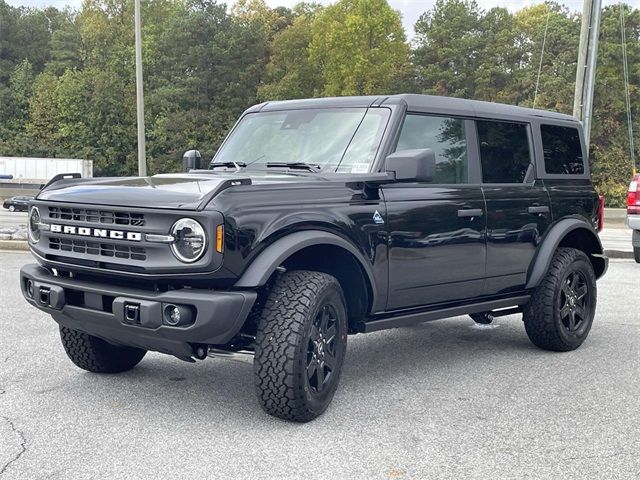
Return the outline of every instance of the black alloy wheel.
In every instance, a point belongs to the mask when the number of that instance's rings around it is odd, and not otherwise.
[[[584,274],[580,270],[575,270],[569,272],[561,288],[560,301],[561,306],[559,313],[561,322],[568,334],[574,334],[579,331],[590,317],[590,301],[588,285]]]
[[[336,349],[338,326],[338,317],[334,307],[329,304],[325,304],[318,312],[311,327],[307,344],[307,369],[306,367],[307,380],[311,391],[317,394],[322,392],[331,382],[331,377],[334,373],[337,364]]]
[[[254,365],[255,386],[259,403],[266,412],[279,418],[301,422],[310,421],[322,414],[330,403],[336,391],[345,357],[347,341],[347,307],[341,286],[336,278],[325,273],[314,271],[289,271],[279,276],[273,286],[261,313],[256,334]]]
[[[532,293],[531,298],[524,308],[523,318],[527,334],[532,342],[540,348],[553,351],[571,351],[579,347],[586,339],[589,333],[594,319],[597,299],[596,279],[592,263],[587,255],[578,249],[562,247],[555,252],[546,275]]]

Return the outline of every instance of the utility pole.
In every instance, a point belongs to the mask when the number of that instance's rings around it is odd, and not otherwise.
[[[593,99],[597,58],[597,54],[601,12],[601,0],[584,0],[583,14],[582,18],[575,89],[573,115],[582,121],[587,151],[589,150],[590,134],[592,121]]]
[[[136,81],[137,126],[138,150],[138,172],[139,176],[147,176],[145,136],[144,111],[143,81],[142,64],[141,29],[141,23],[140,0],[135,0],[134,8],[135,26],[135,57]]]

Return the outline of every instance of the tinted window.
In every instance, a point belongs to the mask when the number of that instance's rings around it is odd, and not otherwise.
[[[549,125],[541,125],[541,133],[543,145],[545,168],[546,172],[552,174],[584,174],[584,164],[581,145],[578,130],[574,128]]]
[[[409,114],[405,119],[396,150],[419,149],[429,148],[434,151],[436,159],[436,171],[432,183],[450,184],[467,183],[467,147],[464,121],[460,119]]]
[[[368,172],[378,148],[391,111],[386,108],[340,108],[330,109],[318,108],[267,112],[251,113],[244,116],[233,130],[215,156],[213,162],[244,162],[249,169],[265,169],[267,163],[274,162],[294,163],[303,162],[319,166],[325,171],[360,173]]]
[[[522,124],[487,121],[477,121],[477,128],[481,159],[483,183],[523,183],[531,161],[526,125]]]

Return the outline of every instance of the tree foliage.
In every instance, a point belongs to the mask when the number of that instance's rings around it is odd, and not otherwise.
[[[312,35],[309,47],[309,59],[319,69],[323,85],[320,93],[327,96],[393,93],[399,90],[402,77],[408,66],[409,51],[401,21],[400,14],[389,6],[386,0],[340,0],[319,13],[312,26]]]
[[[386,94],[404,91],[489,100],[571,113],[581,16],[552,1],[532,5],[513,12],[501,7],[484,10],[473,0],[439,0],[417,20],[413,41],[407,42],[399,14],[384,0],[339,0],[328,6],[303,2],[292,8],[271,8],[262,0],[240,0],[230,7],[214,0],[142,0],[147,151],[151,172],[177,170],[183,150],[198,148],[209,158],[239,114],[258,101],[332,95]],[[94,160],[97,175],[132,175],[136,170],[136,139],[133,0],[85,0],[79,10],[15,8],[0,0],[0,155],[17,155],[88,158]],[[594,179],[610,205],[621,205],[631,169],[624,96],[619,5],[603,8],[590,155]],[[632,108],[636,145],[640,145],[640,9],[624,5]]]

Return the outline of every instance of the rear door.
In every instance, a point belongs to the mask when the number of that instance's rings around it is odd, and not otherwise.
[[[479,183],[471,184],[469,166],[478,164],[468,160],[476,154],[473,134],[474,126],[472,121],[452,117],[416,114],[408,114],[405,119],[396,150],[431,148],[436,153],[436,174],[432,182],[401,183],[386,185],[381,189],[387,206],[387,230],[389,234],[389,290],[387,310],[441,303],[453,300],[466,299],[481,295],[485,271],[485,203]]]
[[[487,256],[485,294],[492,295],[524,289],[528,269],[543,235],[551,221],[551,213],[549,195],[542,181],[536,179],[531,124],[489,120],[477,120],[476,124],[481,164],[482,185],[487,207]]]

